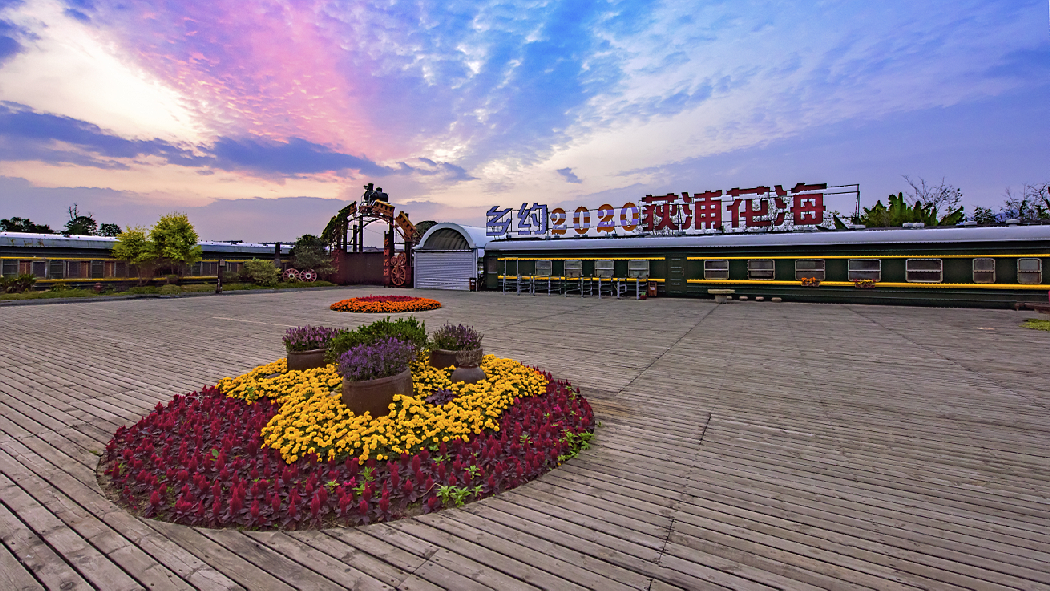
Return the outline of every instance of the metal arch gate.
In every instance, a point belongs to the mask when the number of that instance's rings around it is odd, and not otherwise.
[[[477,277],[477,256],[473,250],[461,251],[434,251],[418,250],[414,252],[415,280],[415,288],[427,289],[469,290],[469,279]]]

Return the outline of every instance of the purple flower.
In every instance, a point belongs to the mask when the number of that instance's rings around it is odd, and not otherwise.
[[[448,323],[433,333],[431,340],[434,347],[440,349],[459,351],[477,349],[481,348],[481,343],[483,336],[471,327],[460,324],[455,326]]]
[[[288,329],[283,339],[286,346],[287,351],[292,352],[305,351],[317,349],[327,349],[335,336],[341,332],[341,329],[322,327],[315,327],[307,325],[302,327]]]
[[[361,381],[393,376],[406,371],[417,355],[417,348],[410,343],[389,337],[377,340],[374,344],[355,346],[339,357],[339,370],[342,375],[352,381]]]

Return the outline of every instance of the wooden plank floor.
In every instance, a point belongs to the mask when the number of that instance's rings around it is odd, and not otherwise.
[[[133,518],[103,498],[93,477],[98,455],[116,428],[134,422],[158,403],[281,356],[283,330],[303,323],[354,326],[375,318],[328,311],[331,301],[382,290],[351,288],[324,291],[5,307],[0,315],[0,588],[7,589],[650,589],[1050,589],[1050,334],[1018,327],[1026,312],[744,302],[721,305],[695,300],[624,301],[486,293],[418,292],[446,304],[439,310],[419,314],[432,330],[446,321],[472,324],[485,333],[486,350],[543,367],[583,388],[602,423],[591,450],[535,482],[462,509],[361,528],[306,532],[247,532],[195,529]]]

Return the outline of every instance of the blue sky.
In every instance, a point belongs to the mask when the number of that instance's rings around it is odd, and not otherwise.
[[[0,7],[0,217],[21,216],[60,227],[70,203],[120,226],[152,223],[162,212],[185,211],[206,239],[290,240],[303,233],[319,233],[331,215],[368,182],[376,182],[417,221],[431,219],[481,225],[488,206],[530,202],[589,205],[636,200],[646,194],[805,182],[860,183],[864,204],[908,188],[901,175],[947,181],[963,189],[965,205],[998,206],[1007,187],[1050,181],[1050,8],[1046,2],[680,2],[583,2],[375,3],[310,1],[184,2],[6,0]]]

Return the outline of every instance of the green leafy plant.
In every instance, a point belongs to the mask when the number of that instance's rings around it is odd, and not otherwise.
[[[577,456],[579,452],[590,448],[590,440],[593,436],[593,432],[586,432],[576,433],[569,430],[565,430],[561,441],[565,442],[568,446],[568,451],[558,456],[558,462],[562,463]]]
[[[437,492],[438,496],[445,505],[451,503],[458,507],[464,505],[469,497],[481,495],[482,490],[482,486],[468,487],[443,485],[439,487]]]
[[[298,238],[291,252],[295,268],[302,270],[313,270],[323,277],[333,273],[334,268],[331,262],[331,256],[328,252],[326,242],[317,236],[307,234]]]
[[[343,332],[333,337],[331,346],[326,354],[326,361],[330,363],[335,362],[341,356],[352,348],[362,345],[371,345],[383,338],[390,337],[413,344],[417,348],[424,348],[427,342],[425,323],[413,317],[402,318],[392,321],[388,318],[384,320],[377,321],[352,331]]]
[[[21,274],[19,275],[0,278],[0,291],[7,293],[22,293],[29,290],[36,281],[36,277],[31,274]]]
[[[197,244],[199,239],[197,233],[185,214],[174,212],[163,216],[158,221],[150,230],[149,239],[152,244],[152,250],[155,257],[173,265],[180,266],[191,265],[199,261],[202,257],[202,248]]]
[[[157,259],[157,255],[148,234],[149,230],[143,227],[130,227],[117,236],[117,241],[112,250],[113,257],[139,267],[139,284],[141,287],[143,280],[152,277]]]
[[[883,205],[880,199],[872,208],[864,208],[862,214],[855,218],[855,222],[870,227],[899,227],[906,223],[922,223],[929,227],[937,226],[954,225],[965,219],[964,208],[959,207],[942,216],[939,215],[937,205],[931,204],[918,200],[910,207],[906,202],[902,192],[897,195],[889,195],[888,200],[889,206]],[[836,227],[842,229],[846,227],[844,223],[836,217]]]
[[[273,261],[253,259],[244,263],[243,267],[248,278],[255,284],[268,287],[275,287],[279,283],[281,275],[281,270],[274,266]]]

